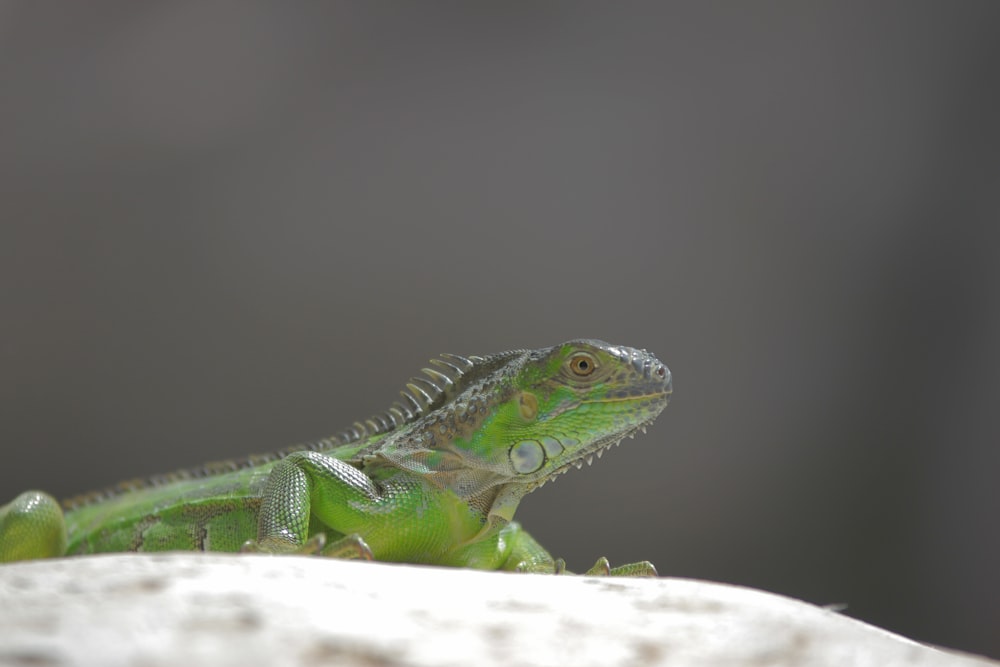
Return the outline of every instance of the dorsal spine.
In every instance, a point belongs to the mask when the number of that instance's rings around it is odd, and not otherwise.
[[[207,477],[265,464],[283,458],[293,452],[307,450],[323,451],[396,430],[445,405],[453,399],[481,374],[469,372],[484,365],[492,369],[494,359],[512,354],[506,353],[489,357],[472,356],[468,357],[444,353],[428,362],[437,368],[425,368],[421,371],[426,376],[414,376],[400,393],[402,401],[396,401],[387,409],[373,415],[364,421],[358,421],[334,436],[292,446],[267,453],[207,463],[197,467],[125,481],[108,488],[71,497],[62,501],[64,509],[69,510],[143,488],[164,485],[175,481]]]

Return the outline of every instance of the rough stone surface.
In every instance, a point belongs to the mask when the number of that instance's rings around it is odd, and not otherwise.
[[[529,665],[686,665],[851,666],[983,667],[1000,663],[925,646],[810,604],[754,590],[706,582],[667,578],[651,580],[522,575],[328,560],[316,558],[186,554],[139,555],[119,554],[12,564],[0,568],[0,665],[188,666],[375,665]]]

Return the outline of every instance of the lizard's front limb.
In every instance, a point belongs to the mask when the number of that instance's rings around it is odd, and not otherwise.
[[[501,538],[509,541],[512,545],[510,555],[500,568],[518,572],[567,574],[564,559],[555,559],[529,534],[513,521],[501,530]],[[602,557],[584,574],[594,576],[658,576],[655,568],[648,560],[611,568],[607,559]]]
[[[275,465],[271,471],[264,489],[258,520],[257,538],[246,543],[242,550],[275,553],[312,553],[343,558],[372,558],[372,551],[358,534],[351,534],[325,545],[325,537],[319,534],[309,537],[310,517],[315,516],[324,524],[338,530],[338,517],[350,508],[365,507],[378,500],[380,493],[378,488],[370,478],[355,467],[319,452],[304,451],[290,454]]]
[[[57,501],[47,494],[37,491],[29,491],[21,494],[12,501],[0,508],[0,562],[63,556],[67,545],[67,531],[64,517]]]

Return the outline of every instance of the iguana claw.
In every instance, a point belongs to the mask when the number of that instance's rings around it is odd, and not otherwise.
[[[585,575],[590,576],[609,576],[611,572],[610,563],[606,557],[600,557],[590,569],[585,572]]]

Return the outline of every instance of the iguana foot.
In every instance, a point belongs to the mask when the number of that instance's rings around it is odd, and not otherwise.
[[[624,565],[612,568],[606,557],[602,557],[584,574],[590,576],[606,576],[655,577],[659,575],[652,563],[648,561],[643,561]]]
[[[240,553],[288,554],[295,555],[315,555],[321,552],[325,544],[325,534],[318,533],[299,545],[291,541],[275,537],[265,538],[261,540],[248,540],[240,548]]]
[[[249,553],[288,554],[297,555],[318,555],[331,558],[373,560],[373,554],[371,549],[365,541],[357,534],[352,534],[336,540],[327,545],[325,533],[317,533],[300,545],[296,545],[290,541],[274,537],[257,540],[249,540],[242,545],[240,553]]]
[[[346,559],[357,559],[370,561],[374,559],[373,552],[367,543],[357,534],[351,534],[332,542],[320,550],[320,555],[328,557]]]

